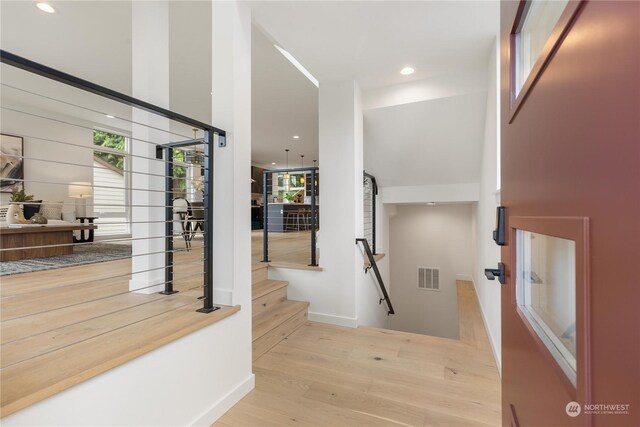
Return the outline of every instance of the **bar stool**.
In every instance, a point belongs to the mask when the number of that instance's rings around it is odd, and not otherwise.
[[[304,208],[302,211],[302,215],[303,229],[306,230],[310,230],[311,228],[311,209],[309,208]]]
[[[297,225],[295,224],[299,224],[299,216],[298,212],[287,211],[285,210],[284,214],[285,218],[284,220],[285,222],[284,231],[297,231]]]

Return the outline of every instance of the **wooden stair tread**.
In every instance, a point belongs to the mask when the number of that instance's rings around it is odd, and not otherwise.
[[[252,271],[254,271],[265,268],[268,268],[269,264],[267,263],[259,262],[257,263],[253,263],[252,266]]]
[[[208,314],[198,313],[194,311],[202,306],[202,301],[194,300],[193,302],[173,309],[168,308],[163,312],[124,327],[107,332],[66,347],[5,367],[0,373],[2,392],[0,396],[0,410],[3,417],[73,386],[195,331],[217,322],[239,311],[241,306],[225,307]]]
[[[273,309],[260,314],[253,318],[253,334],[252,339],[255,341],[271,330],[275,328],[299,312],[307,309],[310,303],[308,302],[288,300],[283,302]]]
[[[252,299],[254,300],[274,291],[282,288],[288,286],[288,281],[271,280],[269,279],[253,284],[252,289]]]

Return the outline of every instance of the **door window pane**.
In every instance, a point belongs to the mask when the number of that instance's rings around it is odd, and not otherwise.
[[[575,385],[576,357],[576,249],[574,241],[526,231],[518,230],[518,263],[517,299],[519,307],[532,327],[570,379]]]
[[[518,95],[535,64],[544,46],[568,3],[568,0],[532,0],[524,15],[520,31],[517,34],[516,56],[517,60],[516,73],[516,96]]]

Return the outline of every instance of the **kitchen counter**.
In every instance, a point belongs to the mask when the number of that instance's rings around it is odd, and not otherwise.
[[[268,227],[270,232],[304,231],[310,229],[311,215],[311,204],[303,203],[268,203]],[[319,205],[316,205],[316,219],[319,220]]]

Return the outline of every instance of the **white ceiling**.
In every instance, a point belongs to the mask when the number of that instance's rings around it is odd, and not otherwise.
[[[0,1],[0,44],[3,49],[54,68],[129,95],[132,94],[132,7],[129,1],[52,1],[57,13],[48,14],[36,9],[34,1]],[[206,123],[211,123],[211,3],[199,1],[169,2],[169,33],[170,105],[161,106]],[[95,96],[88,97],[78,94],[72,96],[71,91],[58,88],[59,84],[42,82],[26,77],[22,83],[16,73],[7,73],[13,83],[21,87],[28,87],[35,82],[38,92],[58,96],[62,99],[79,104],[101,111],[107,104]],[[112,101],[111,109],[120,110]],[[59,113],[74,113],[68,109]],[[37,108],[49,108],[43,104]],[[3,75],[3,82],[9,81]],[[187,134],[192,135],[190,128]]]
[[[285,168],[285,149],[290,148],[289,166],[301,166],[301,154],[305,155],[305,166],[311,166],[313,159],[318,159],[318,88],[303,75],[274,47],[272,42],[255,26],[252,32],[252,161],[255,165],[270,168]],[[299,139],[292,139],[295,134]],[[271,165],[274,161],[278,165]]]
[[[252,109],[252,157],[255,164],[271,167],[273,160],[282,166],[285,148],[291,148],[290,164],[298,166],[302,153],[308,166],[318,154],[318,90],[273,47],[273,40],[294,55],[321,82],[356,79],[363,89],[363,98],[383,101],[369,102],[365,117],[365,166],[389,186],[398,182],[442,183],[478,181],[478,171],[471,153],[478,153],[483,132],[484,104],[481,94],[448,98],[424,102],[416,92],[456,94],[481,91],[491,47],[498,27],[498,2],[438,2],[434,1],[412,2],[265,2],[251,2],[254,21],[268,36],[253,28]],[[59,12],[51,16],[38,11],[32,1],[1,1],[0,6],[2,48],[125,93],[131,94],[131,3],[115,1],[53,1]],[[171,109],[210,123],[210,57],[198,53],[210,51],[210,6],[209,2],[183,1],[170,4]],[[412,76],[401,76],[398,71],[407,64],[417,69]],[[455,104],[450,113],[460,121],[449,120],[441,105]],[[444,82],[454,75],[467,84]],[[412,153],[425,153],[424,159]]]
[[[426,185],[478,182],[480,177],[479,160],[484,132],[488,61],[499,26],[499,2],[495,1],[276,1],[255,1],[251,3],[254,23],[262,28],[272,40],[288,51],[322,83],[355,79],[363,90],[365,168],[376,175],[381,186]],[[412,66],[416,71],[412,76],[402,76],[399,72],[404,66]],[[296,102],[304,102],[301,96]]]
[[[363,90],[443,75],[464,70],[484,70],[498,26],[499,2],[495,1],[320,1],[253,1],[251,5],[254,20],[311,72],[321,83],[356,79]],[[417,71],[409,77],[400,75],[399,70],[410,64]]]
[[[380,186],[411,186],[467,183],[478,182],[480,174],[480,164],[482,141],[484,135],[486,100],[486,92],[475,93],[364,111],[364,136],[365,140],[364,159],[366,171],[374,173]]]

